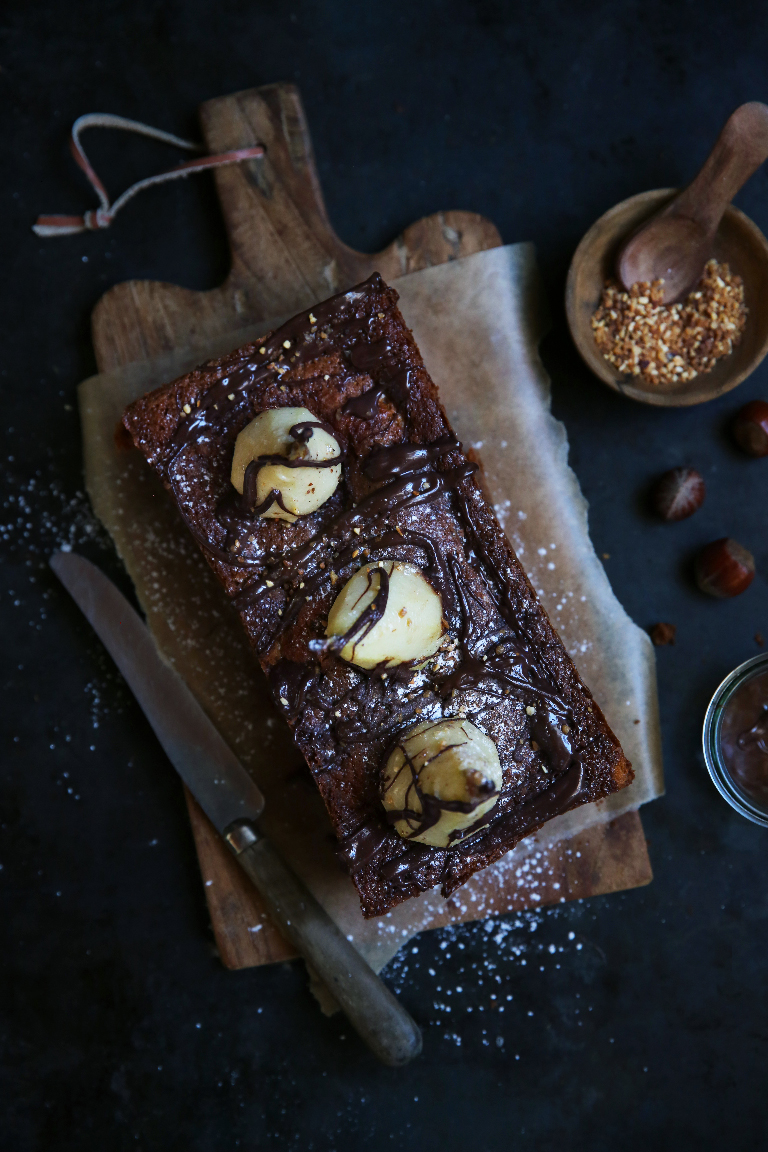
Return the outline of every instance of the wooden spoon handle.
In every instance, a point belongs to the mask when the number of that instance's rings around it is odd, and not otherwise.
[[[768,157],[768,105],[758,102],[749,102],[738,107],[727,120],[709,156],[693,181],[670,206],[669,215],[683,215],[695,220],[708,232],[714,232],[726,207],[743,185]]]

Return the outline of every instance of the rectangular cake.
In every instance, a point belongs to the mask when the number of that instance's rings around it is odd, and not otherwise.
[[[632,767],[562,645],[477,482],[476,469],[454,436],[417,346],[397,307],[398,294],[377,275],[300,315],[269,335],[140,398],[124,414],[124,426],[165,485],[238,613],[282,712],[321,792],[338,841],[338,856],[357,887],[365,917],[380,915],[404,900],[439,885],[445,896],[554,816],[624,788],[633,778]]]

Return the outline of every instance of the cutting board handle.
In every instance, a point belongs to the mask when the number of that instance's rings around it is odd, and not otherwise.
[[[215,171],[214,176],[231,247],[232,269],[224,284],[208,292],[195,292],[172,285],[149,281],[132,281],[114,286],[98,303],[91,321],[99,371],[107,371],[131,362],[163,356],[181,347],[204,349],[221,334],[280,317],[287,317],[363,280],[377,270],[388,281],[410,272],[497,246],[501,241],[495,226],[478,214],[460,211],[439,212],[414,223],[380,253],[361,253],[342,243],[328,220],[316,171],[310,135],[298,90],[292,84],[278,83],[211,100],[199,108],[205,142],[212,153],[263,143],[267,151],[263,158]]]
[[[298,90],[293,84],[279,83],[208,101],[199,110],[205,142],[213,153],[260,144],[266,148],[265,158],[217,171],[216,180],[232,251],[231,286],[247,295],[249,308],[274,316],[314,302],[338,291],[359,275],[359,255],[337,238],[328,219],[317,175],[310,135]]]

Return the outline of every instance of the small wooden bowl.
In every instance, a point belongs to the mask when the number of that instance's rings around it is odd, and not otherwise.
[[[571,334],[582,357],[590,369],[606,384],[632,399],[659,406],[686,406],[708,401],[733,389],[755,370],[768,350],[768,243],[765,236],[749,218],[733,206],[727,208],[715,238],[712,256],[720,262],[726,262],[732,271],[743,278],[748,317],[741,341],[730,355],[717,362],[713,370],[684,383],[652,386],[637,377],[621,375],[597,348],[590,320],[598,306],[606,278],[615,277],[615,262],[621,243],[677,193],[675,189],[658,189],[636,195],[618,204],[600,218],[584,236],[573,257],[566,285],[566,310]]]

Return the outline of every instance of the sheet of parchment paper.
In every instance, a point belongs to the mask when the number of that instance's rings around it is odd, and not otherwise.
[[[491,868],[477,874],[446,903],[435,890],[405,903],[382,918],[363,921],[356,892],[335,861],[330,827],[322,802],[284,723],[274,713],[264,680],[235,615],[158,481],[137,452],[121,449],[113,434],[125,406],[136,396],[265,332],[270,324],[232,332],[204,348],[187,348],[158,360],[140,362],[86,380],[80,387],[87,487],[96,512],[109,531],[132,579],[155,638],[266,794],[265,831],[347,935],[378,971],[412,935],[439,924],[519,907],[519,889],[538,885],[533,873],[544,867],[551,844],[643,804],[663,791],[654,655],[648,636],[632,622],[617,601],[588,536],[586,504],[567,461],[567,436],[549,412],[549,383],[536,350],[544,325],[533,246],[519,243],[408,275],[396,283],[404,316],[411,327],[459,437],[480,459],[496,510],[563,641],[635,767],[635,783],[615,796],[555,819]]]

